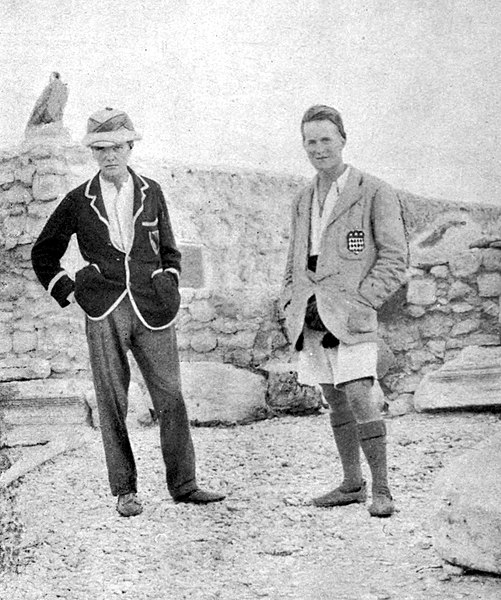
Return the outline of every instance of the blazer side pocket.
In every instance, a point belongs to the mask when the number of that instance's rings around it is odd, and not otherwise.
[[[172,273],[167,271],[163,271],[153,275],[152,280],[152,285],[160,305],[168,314],[171,320],[173,319],[179,310],[181,300],[176,276]]]
[[[358,301],[354,301],[348,314],[347,327],[350,332],[355,333],[367,333],[375,331],[377,328],[377,313],[375,309],[364,304]]]
[[[103,284],[105,280],[97,265],[89,264],[75,273],[75,283],[74,296],[76,301],[85,312],[89,312],[91,308],[89,304],[90,300],[93,298],[99,297],[103,291]]]

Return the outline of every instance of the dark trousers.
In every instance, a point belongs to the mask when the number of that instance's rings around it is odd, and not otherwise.
[[[137,491],[137,472],[126,424],[130,370],[127,354],[130,349],[135,358],[149,391],[159,421],[161,448],[166,468],[167,487],[172,497],[176,498],[197,488],[195,472],[195,456],[184,399],[182,395],[176,335],[174,326],[161,330],[153,331],[144,326],[135,313],[128,296],[107,317],[98,321],[86,320],[86,331],[110,486],[114,496]]]

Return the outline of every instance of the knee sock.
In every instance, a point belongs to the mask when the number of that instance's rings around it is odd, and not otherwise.
[[[325,398],[330,407],[330,420],[337,449],[341,460],[343,471],[343,481],[340,487],[345,491],[354,491],[360,488],[363,480],[360,462],[360,446],[358,436],[358,430],[355,418],[344,393],[336,389],[332,386],[322,386]]]
[[[372,494],[379,494],[390,495],[387,471],[386,434],[386,427],[384,421],[379,420],[358,424],[358,430],[360,443],[370,468],[372,477]]]

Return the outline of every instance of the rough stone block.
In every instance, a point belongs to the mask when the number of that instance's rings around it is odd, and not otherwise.
[[[414,279],[409,282],[407,294],[407,300],[410,304],[419,305],[433,305],[436,301],[436,282],[432,279]]]
[[[449,274],[449,270],[447,266],[445,265],[439,265],[432,267],[430,270],[430,274],[436,278],[439,279],[443,279],[447,278]]]
[[[499,501],[501,494],[501,434],[483,442],[446,466],[435,482],[434,491],[438,507],[433,526],[435,549],[442,558],[450,563],[470,569],[501,575],[501,505]]]
[[[208,331],[203,331],[193,335],[190,341],[191,348],[197,352],[202,353],[209,352],[213,350],[217,347],[218,343],[216,336],[212,332]]]
[[[490,248],[482,250],[482,266],[488,271],[494,271],[501,272],[501,249],[497,248]]]
[[[462,314],[470,312],[474,310],[474,306],[471,305],[466,302],[459,302],[461,303],[456,303],[451,306],[452,312],[456,314]]]
[[[432,352],[435,356],[439,356],[439,357],[443,356],[446,348],[446,344],[445,340],[430,340],[427,344],[427,346],[430,352]]]
[[[50,364],[48,360],[30,357],[22,357],[20,358],[8,358],[0,360],[0,382],[4,382],[24,380],[41,379],[49,378],[51,371]]]
[[[68,169],[66,162],[60,158],[47,158],[36,161],[36,172],[41,175],[51,174],[64,175],[67,173]]]
[[[211,325],[211,326],[215,331],[223,333],[230,334],[234,333],[238,331],[238,327],[235,321],[221,318],[217,318]]]
[[[501,338],[499,333],[493,333],[489,334],[485,333],[477,333],[475,334],[471,334],[465,337],[465,346],[498,346],[501,342]]]
[[[226,336],[220,336],[218,339],[218,345],[222,347],[233,348],[252,349],[256,338],[256,331],[241,331],[234,334]]]
[[[482,302],[481,309],[484,313],[492,317],[499,317],[499,303],[491,300],[487,300]]]
[[[420,383],[422,378],[421,375],[413,373],[409,375],[405,375],[401,377],[395,387],[395,391],[399,393],[414,393]]]
[[[5,218],[3,225],[3,229],[5,233],[9,238],[16,239],[20,238],[26,229],[26,222],[27,218],[25,214],[22,214],[18,216],[9,216]]]
[[[38,343],[38,338],[36,332],[19,331],[15,331],[13,335],[13,349],[16,354],[21,354],[32,351],[37,349]]]
[[[78,426],[85,426],[89,424],[89,415],[87,397],[92,391],[92,384],[86,381],[78,380],[68,380],[47,379],[43,380],[0,383],[0,417],[2,424],[3,437],[2,441],[4,445],[29,445],[46,442],[59,436],[64,428],[72,429]]]
[[[422,338],[426,339],[434,337],[447,337],[454,324],[454,320],[451,318],[442,314],[431,313],[426,315],[419,323],[418,327]]]
[[[64,194],[66,190],[65,180],[63,176],[52,174],[43,174],[35,173],[33,180],[33,196],[35,200],[46,201],[54,200]]]
[[[237,368],[231,365],[213,362],[181,362],[181,372],[183,391],[187,406],[190,420],[198,424],[225,423],[239,423],[248,422],[261,418],[267,414],[266,401],[266,382],[264,377],[243,369]]]
[[[407,311],[410,316],[414,318],[418,318],[423,316],[426,312],[425,308],[424,307],[411,304],[407,306]]]
[[[478,329],[480,324],[480,320],[471,318],[462,320],[454,325],[450,333],[451,337],[454,337],[468,333],[470,333]]]
[[[189,311],[193,319],[197,321],[204,322],[208,322],[212,320],[216,317],[216,312],[214,308],[209,301],[205,300],[196,300],[189,305]]]
[[[0,186],[7,185],[13,183],[15,180],[14,169],[10,166],[4,166],[0,167]]]
[[[264,366],[263,370],[267,373],[267,389],[266,396],[268,405],[274,412],[286,414],[311,414],[320,410],[322,406],[322,396],[320,390],[313,387],[300,384],[297,380],[297,372],[294,365],[292,364],[273,361]]]
[[[449,265],[450,271],[454,277],[466,278],[473,275],[478,272],[482,262],[482,256],[479,250],[471,250],[466,252],[462,252],[457,255],[450,258]]]
[[[33,177],[35,172],[35,168],[33,164],[29,164],[19,167],[21,168],[16,169],[16,174],[15,172],[16,179],[25,185],[32,186]]]
[[[417,350],[412,350],[408,353],[406,358],[410,368],[414,371],[418,371],[422,369],[423,365],[434,361],[434,355],[430,352],[423,349]]]
[[[406,393],[400,395],[394,400],[389,403],[388,410],[388,416],[393,417],[403,416],[415,411],[414,406],[414,399],[413,394]]]
[[[19,184],[15,184],[5,191],[0,194],[0,205],[4,205],[29,204],[33,198],[27,188]]]
[[[477,283],[479,291],[479,295],[482,297],[492,297],[501,295],[501,273],[481,273],[477,278]]]
[[[179,249],[182,255],[182,269],[180,283],[180,288],[202,288],[205,284],[205,277],[203,255],[201,245],[186,243],[179,243]]]
[[[28,216],[34,219],[38,219],[43,221],[43,226],[48,218],[54,211],[57,206],[58,202],[56,201],[49,201],[43,203],[39,202],[35,202],[31,203],[28,207]]]
[[[475,292],[474,291],[473,288],[461,281],[455,281],[450,287],[447,296],[449,300],[462,299]]]
[[[501,409],[501,347],[486,347],[470,346],[463,349],[457,358],[445,363],[439,370],[426,374],[420,383],[415,393],[414,404],[417,411],[463,410],[470,409]]]

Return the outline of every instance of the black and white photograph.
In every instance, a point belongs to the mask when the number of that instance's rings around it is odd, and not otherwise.
[[[500,600],[501,591],[501,6],[494,0],[128,0],[2,0],[0,16],[0,600]]]

